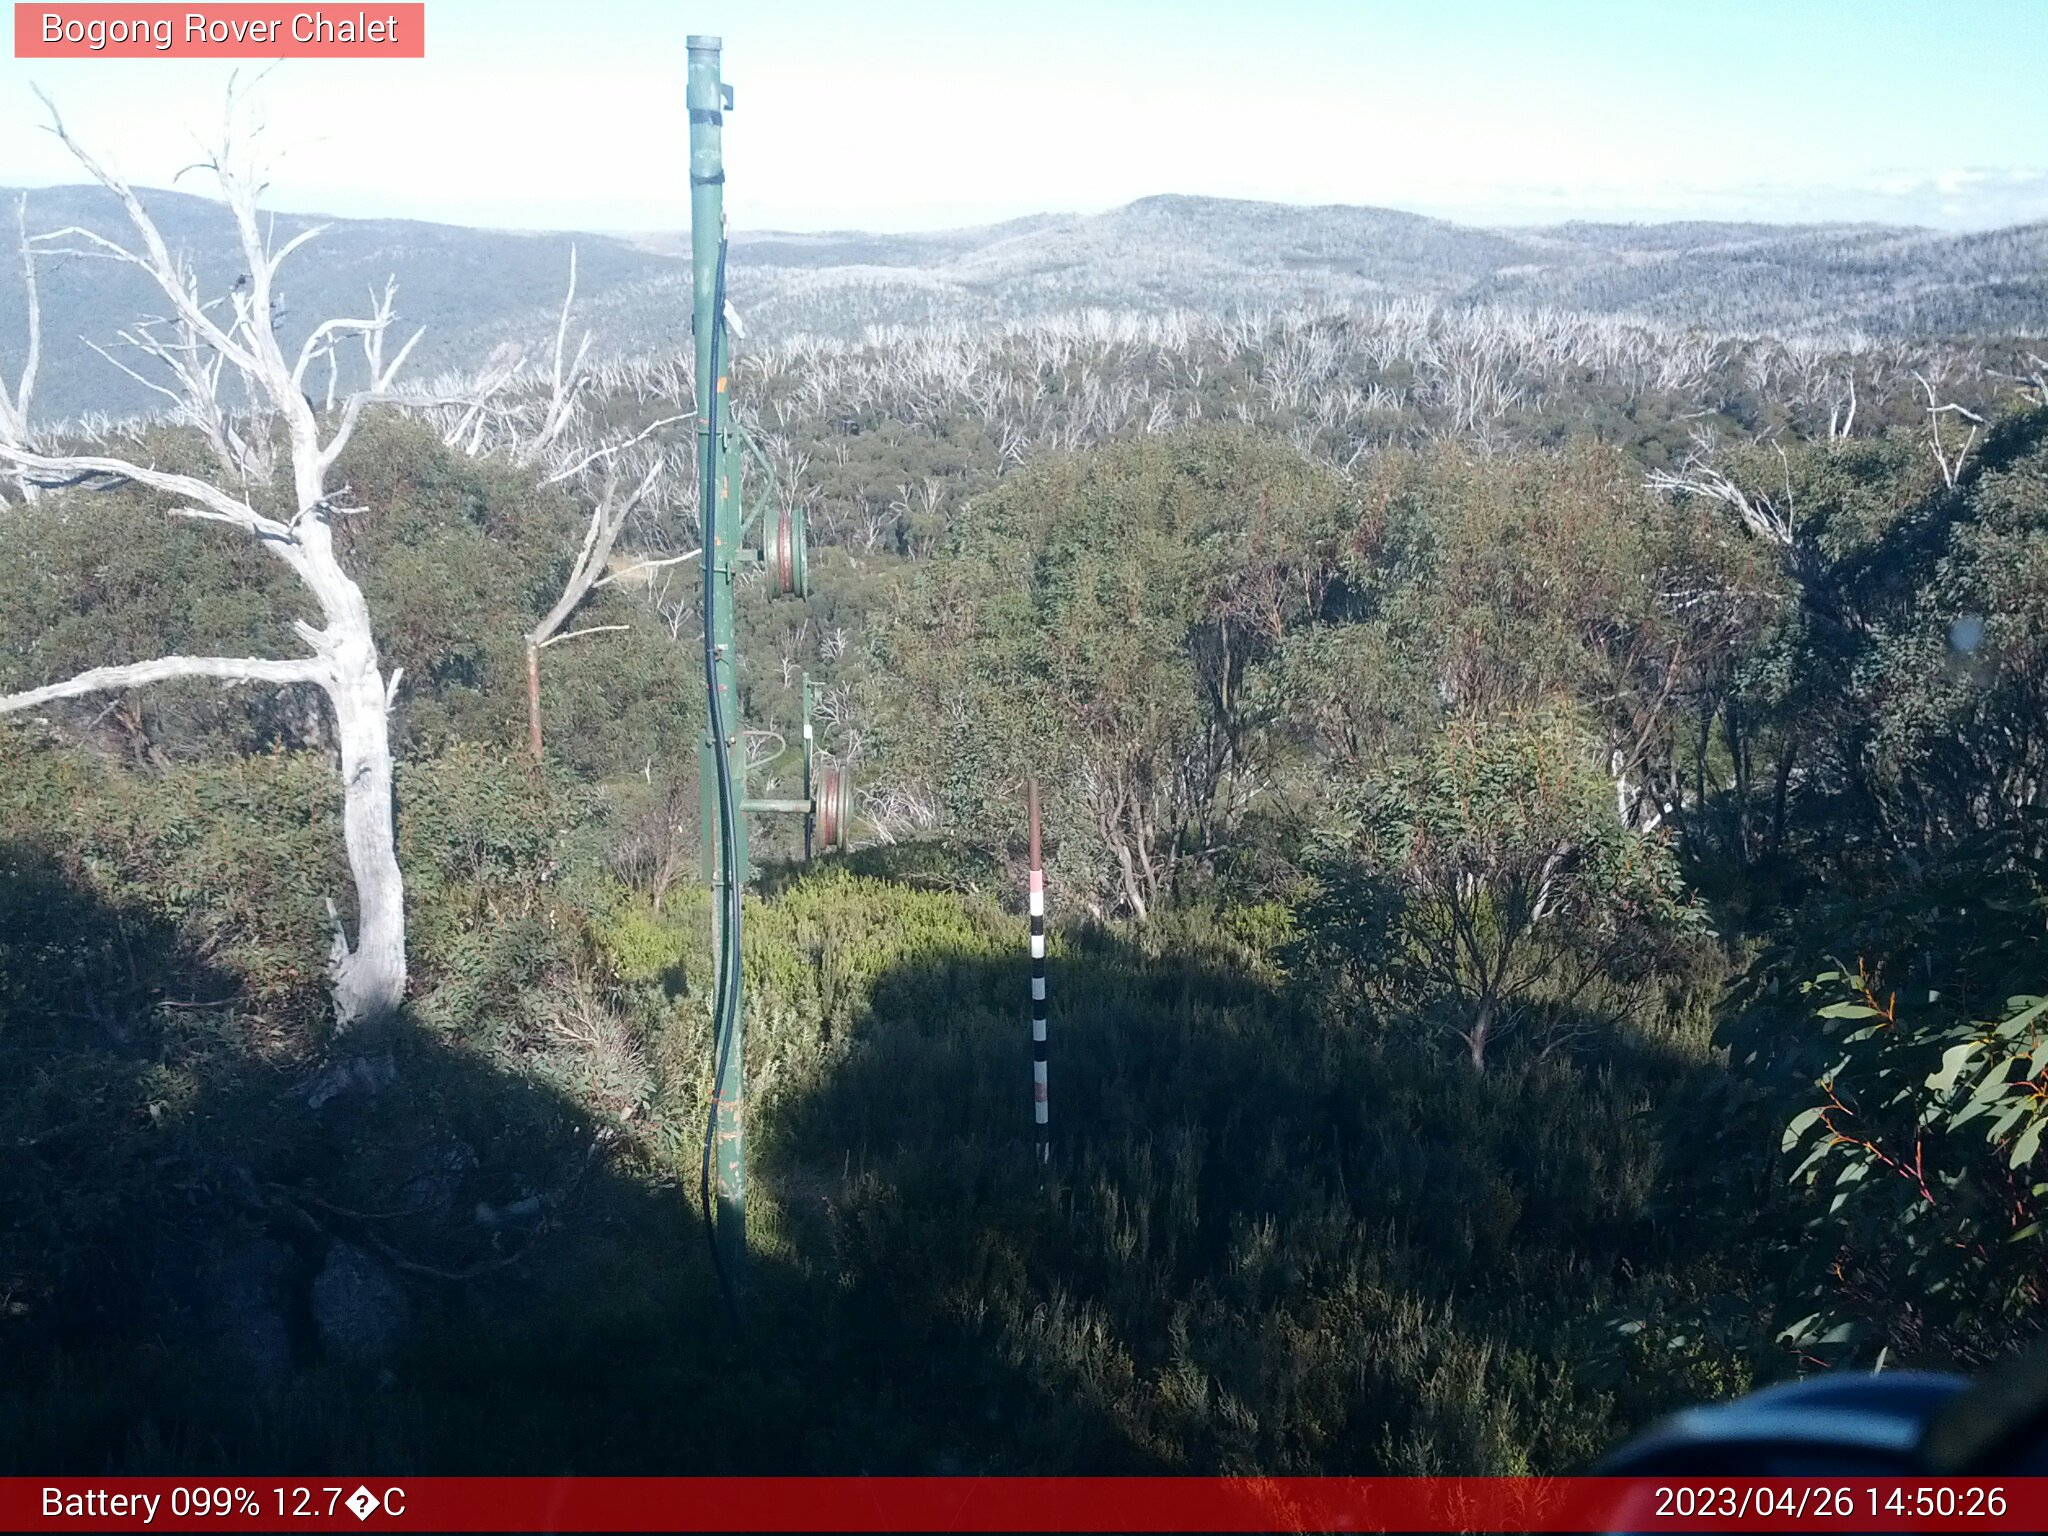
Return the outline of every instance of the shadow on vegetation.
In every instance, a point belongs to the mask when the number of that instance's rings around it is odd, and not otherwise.
[[[1674,1245],[1644,1214],[1661,1154],[1642,1107],[1672,1084],[1670,1062],[1509,1061],[1482,1083],[1452,1057],[1367,1030],[1321,1026],[1228,935],[1068,933],[1055,951],[1052,1054],[1054,1164],[1043,1174],[1033,1157],[1024,959],[991,952],[1010,924],[984,911],[977,934],[889,951],[815,1074],[778,1089],[774,1061],[757,1065],[755,1253],[746,1330],[727,1325],[690,1197],[647,1144],[693,1167],[696,1126],[608,1126],[565,1095],[408,1024],[373,1055],[311,1055],[270,1029],[163,917],[110,903],[46,849],[0,844],[0,1447],[6,1473],[288,1472],[1502,1472],[1575,1466],[1696,1379],[1608,1391],[1583,1370],[1589,1323]],[[764,1054],[778,1050],[774,979],[755,1000]],[[885,884],[839,877],[852,902],[885,904]]]
[[[875,1276],[852,1274],[831,1285],[768,1252],[754,1263],[747,1331],[734,1335],[718,1297],[692,1198],[572,1098],[405,1022],[371,1051],[311,1053],[236,1000],[237,978],[189,949],[163,914],[109,901],[47,848],[0,841],[0,1191],[0,1471],[49,1473],[370,1470],[603,1473],[947,1470],[972,1447],[951,1421],[965,1390],[981,1424],[991,1376],[948,1392],[900,1306],[875,1312]],[[1087,1416],[1067,1407],[1058,1420],[1069,1431]]]
[[[1045,1406],[1094,1405],[1110,1434],[1090,1444],[1051,1421],[1032,1469],[1314,1472],[1504,1472],[1575,1465],[1664,1404],[1729,1389],[1672,1361],[1663,1372],[1630,1373],[1624,1350],[1603,1359],[1598,1314],[1622,1301],[1637,1276],[1684,1259],[1685,1238],[1651,1215],[1664,1155],[1650,1107],[1708,1068],[1669,1041],[1509,1059],[1482,1080],[1446,1049],[1357,1022],[1317,1023],[1283,979],[1259,973],[1228,934],[1161,935],[1148,948],[1084,927],[1055,951],[1050,1058],[1054,1169],[1042,1182],[1032,1165],[1025,959],[943,955],[881,975],[861,1037],[809,1098],[778,1114],[771,1169],[782,1190],[808,1189],[829,1218],[842,1282],[874,1287],[879,1304],[942,1324],[953,1347],[1021,1373]]]
[[[348,1464],[537,1469],[573,1465],[607,1443],[598,1433],[618,1318],[605,1301],[624,1282],[665,1285],[679,1316],[703,1315],[715,1301],[687,1265],[651,1266],[654,1254],[683,1252],[691,1235],[678,1200],[614,1172],[616,1138],[559,1093],[485,1064],[407,1024],[369,1053],[316,1055],[236,996],[238,981],[187,948],[163,915],[110,902],[48,851],[20,841],[0,844],[0,1182],[0,1351],[12,1362],[0,1398],[0,1458],[10,1472],[301,1469]],[[601,1262],[629,1236],[639,1271],[604,1280]],[[545,1340],[530,1335],[527,1320],[545,1310],[564,1326]]]

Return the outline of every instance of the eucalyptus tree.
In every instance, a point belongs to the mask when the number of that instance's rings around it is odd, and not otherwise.
[[[1374,801],[1363,849],[1370,863],[1388,872],[1400,899],[1393,927],[1403,940],[1393,975],[1425,1003],[1434,996],[1450,1004],[1444,1025],[1462,1044],[1472,1068],[1484,1072],[1497,1040],[1533,1025],[1547,1026],[1554,1039],[1625,1016],[1644,1002],[1660,978],[1668,947],[1702,918],[1683,893],[1677,860],[1664,840],[1619,823],[1612,814],[1601,753],[1581,726],[1564,713],[1539,712],[1519,718],[1454,720],[1415,757],[1393,766]]]
[[[881,640],[888,681],[868,686],[860,706],[875,739],[877,798],[906,829],[937,824],[972,841],[999,840],[1015,817],[1013,788],[1028,771],[1061,785],[1049,808],[1063,889],[1087,892],[1098,909],[1145,917],[1163,902],[1185,869],[1212,861],[1270,784],[1276,702],[1251,677],[1285,632],[1314,613],[1326,597],[1332,546],[1352,516],[1341,475],[1251,434],[1213,430],[1137,437],[1088,454],[1043,456],[973,503],[946,557],[923,563]]]

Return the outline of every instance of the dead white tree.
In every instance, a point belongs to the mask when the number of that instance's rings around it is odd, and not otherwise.
[[[920,784],[893,784],[868,791],[861,796],[861,815],[877,843],[891,845],[929,833],[942,825],[943,813],[936,798],[928,788]]]
[[[440,427],[444,445],[478,458],[485,452],[486,434],[496,414],[503,414],[497,397],[518,379],[524,351],[516,342],[504,342],[495,347],[473,379],[460,386],[453,384],[437,393],[445,395],[463,394],[467,396],[449,408]]]
[[[799,624],[791,640],[792,650],[786,652],[779,658],[779,669],[782,687],[786,690],[793,689],[802,675],[802,663],[800,654],[808,638],[811,621],[807,616]]]
[[[1930,450],[1949,490],[1955,488],[1984,425],[1984,417],[1956,403],[1937,403],[1937,395],[1933,385],[1921,372],[1913,374],[1925,397],[1931,432]],[[1942,417],[1953,413],[1970,424],[1968,433],[1959,446],[1945,442],[1942,429]]]
[[[669,468],[660,449],[642,450],[659,431],[689,418],[685,413],[662,416],[635,433],[592,441],[581,401],[597,380],[588,363],[593,337],[586,329],[572,355],[568,346],[577,281],[577,252],[572,245],[567,289],[558,316],[551,373],[537,380],[521,371],[519,347],[502,344],[474,379],[413,401],[438,421],[444,443],[475,457],[503,451],[520,465],[548,467],[542,486],[569,485],[582,489],[591,502],[583,539],[558,599],[522,637],[526,655],[529,750],[535,763],[544,757],[544,737],[540,698],[540,655],[545,649],[585,636],[623,631],[631,626],[618,623],[562,628],[592,592],[617,583],[651,589],[654,572],[694,559],[698,552],[633,560],[614,558],[614,547],[634,512],[654,497]]]
[[[234,683],[311,684],[321,689],[333,710],[343,786],[343,831],[356,898],[356,933],[353,945],[329,900],[335,930],[329,970],[337,1022],[342,1029],[386,1021],[402,1003],[407,979],[403,882],[395,850],[392,758],[387,719],[400,674],[382,675],[367,602],[334,550],[333,519],[359,509],[342,506],[335,468],[367,405],[388,392],[419,333],[387,359],[385,343],[393,322],[390,288],[362,318],[335,318],[318,325],[288,361],[271,322],[275,278],[284,261],[319,232],[309,228],[274,248],[258,222],[261,182],[243,153],[252,137],[233,131],[236,97],[231,86],[229,126],[209,162],[239,236],[247,276],[225,300],[202,301],[194,268],[172,250],[128,183],[74,142],[49,98],[50,127],[85,169],[118,200],[138,238],[132,247],[76,227],[43,238],[46,247],[73,240],[68,252],[130,265],[146,276],[171,306],[168,322],[131,327],[128,338],[148,357],[169,368],[172,384],[162,387],[204,431],[223,462],[222,484],[96,451],[39,451],[28,441],[0,440],[0,461],[46,486],[89,478],[133,483],[169,497],[168,514],[227,525],[253,538],[290,569],[318,605],[321,623],[292,623],[307,654],[291,658],[172,656],[104,668],[0,698],[0,714],[22,712],[54,701],[177,678],[208,677]],[[309,366],[347,336],[361,342],[369,386],[348,395],[324,423],[301,388]],[[283,491],[259,474],[281,429],[290,487]],[[249,403],[237,427],[223,402],[223,376]]]
[[[1987,375],[2015,385],[2023,401],[2030,407],[2048,407],[2048,359],[2030,351],[2013,371],[1986,369]]]
[[[601,380],[588,361],[594,336],[586,329],[572,355],[568,345],[577,279],[577,251],[571,246],[567,289],[558,317],[550,371],[540,373],[528,366],[525,346],[512,339],[498,344],[475,373],[445,375],[424,389],[409,389],[401,403],[435,428],[445,446],[474,458],[503,453],[519,465],[559,468],[575,457],[573,445],[585,420],[584,399]],[[551,483],[574,471],[562,471],[551,477]]]
[[[759,781],[759,775],[787,754],[787,739],[779,732],[762,729],[748,729],[741,732],[747,779],[750,784]],[[770,793],[775,786],[773,779],[763,786]]]
[[[2031,392],[2030,403],[2037,406],[2048,407],[2048,359],[2030,351],[2025,362],[2029,371],[2019,377],[2024,389]]]
[[[586,330],[572,360],[565,365],[564,358],[577,279],[577,251],[572,244],[568,285],[558,323],[549,386],[533,436],[516,453],[523,463],[537,463],[547,456],[569,427],[576,414],[580,399],[590,381],[586,366],[593,335]]]
[[[621,452],[654,431],[652,426],[636,438],[589,456],[603,459],[603,472],[579,552],[558,600],[525,635],[530,751],[536,763],[542,759],[543,745],[539,683],[540,652],[582,636],[625,630],[625,624],[603,624],[563,632],[562,626],[592,592],[624,579],[696,557],[696,551],[663,559],[649,559],[612,570],[612,550],[632,513],[653,494],[668,468],[665,454],[653,452],[636,482],[621,467]],[[572,464],[564,475],[589,467],[589,457]]]
[[[1654,469],[1645,478],[1647,489],[1664,494],[1701,496],[1733,508],[1746,529],[1769,544],[1785,548],[1793,543],[1793,501],[1788,459],[1785,463],[1785,484],[1781,500],[1745,490],[1711,463],[1714,445],[1711,438],[1695,432],[1693,448],[1675,470]]]
[[[1830,405],[1828,439],[1831,443],[1845,441],[1852,437],[1858,401],[1853,360],[1848,369],[1845,390]]]
[[[18,253],[22,269],[25,294],[26,339],[22,369],[11,397],[0,379],[0,442],[21,445],[29,436],[28,415],[40,358],[40,311],[34,247],[27,233],[27,192],[17,198]],[[16,477],[25,499],[33,500],[38,492],[26,475]]]

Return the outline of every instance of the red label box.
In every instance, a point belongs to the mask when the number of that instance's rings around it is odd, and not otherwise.
[[[279,58],[294,57],[425,58],[424,3],[375,3],[357,6],[254,3],[180,5],[107,3],[14,4],[14,51],[16,58]]]

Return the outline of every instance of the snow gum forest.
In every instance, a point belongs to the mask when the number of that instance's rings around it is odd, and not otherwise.
[[[1690,225],[1487,231],[1385,212],[1174,199],[944,235],[735,236],[733,406],[757,443],[743,494],[800,504],[811,529],[807,602],[740,580],[740,687],[753,795],[797,794],[805,676],[821,752],[854,783],[852,846],[808,861],[789,819],[756,817],[744,918],[751,1267],[746,1331],[730,1326],[699,1221],[712,969],[696,760],[705,711],[687,244],[269,216],[236,145],[215,157],[216,198],[130,188],[76,142],[81,185],[8,196],[0,359],[0,1471],[1511,1473],[1575,1471],[1665,1410],[1844,1365],[1979,1366],[2048,1322],[2048,227],[1954,236],[1877,227]],[[1023,791],[1036,775],[1046,806],[1053,1159],[1033,1156]]]

